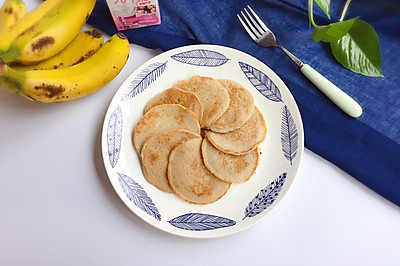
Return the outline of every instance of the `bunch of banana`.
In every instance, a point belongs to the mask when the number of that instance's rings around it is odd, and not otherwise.
[[[46,103],[68,101],[83,97],[96,91],[110,82],[123,68],[128,58],[130,47],[127,38],[121,33],[117,33],[109,38],[94,54],[82,62],[71,66],[59,69],[37,70],[31,70],[21,71],[15,70],[0,61],[0,78],[9,83],[16,88],[18,93],[29,99]]]
[[[83,97],[96,91],[104,86],[117,76],[126,63],[130,53],[129,41],[121,32],[112,36],[104,43],[103,35],[96,29],[81,31],[83,26],[93,10],[96,0],[46,0],[33,10],[4,29],[0,31],[0,85],[11,92],[18,93],[28,99],[48,103],[72,100]]]
[[[0,31],[6,29],[27,14],[27,9],[24,2],[21,0],[5,0],[5,1],[0,9]]]

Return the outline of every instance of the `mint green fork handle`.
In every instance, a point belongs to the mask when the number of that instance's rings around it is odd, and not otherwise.
[[[307,64],[304,64],[300,67],[300,71],[316,86],[333,102],[343,111],[350,116],[355,118],[361,116],[363,111],[361,107],[357,102],[331,82],[313,68]]]

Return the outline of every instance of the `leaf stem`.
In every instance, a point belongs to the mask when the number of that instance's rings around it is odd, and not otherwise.
[[[308,9],[309,17],[309,21],[311,24],[312,25],[315,27],[317,27],[316,23],[314,22],[313,15],[313,6],[314,0],[309,0],[308,3]]]
[[[341,14],[341,16],[339,20],[341,22],[343,21],[346,14],[349,6],[352,0],[347,0],[344,6],[343,10]]]

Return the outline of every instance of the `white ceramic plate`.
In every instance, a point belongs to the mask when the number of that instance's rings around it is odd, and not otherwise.
[[[244,230],[266,216],[278,203],[288,190],[296,175],[304,149],[304,138],[302,121],[296,104],[287,87],[273,71],[260,61],[240,51],[222,46],[208,45],[193,45],[178,48],[163,53],[151,59],[132,73],[115,94],[106,113],[102,135],[102,150],[105,167],[114,189],[124,203],[137,215],[150,224],[164,231],[181,236],[197,238],[207,238],[224,236]],[[218,79],[232,79],[243,85],[253,94],[256,106],[260,108],[265,118],[268,129],[267,137],[260,146],[261,152],[260,163],[253,177],[245,183],[233,184],[225,196],[215,203],[204,205],[198,205],[187,203],[176,195],[162,192],[147,182],[142,173],[139,157],[132,144],[132,133],[137,123],[142,116],[145,104],[154,96],[162,91],[171,87],[179,80],[188,78],[194,75],[208,76]]]

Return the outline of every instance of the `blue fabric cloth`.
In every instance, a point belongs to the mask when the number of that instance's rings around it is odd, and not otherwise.
[[[396,0],[375,0],[353,1],[350,5],[346,18],[358,17],[372,25],[378,34],[382,55],[382,67],[385,78],[373,78],[360,75],[343,68],[334,60],[328,44],[320,42],[316,43],[311,40],[312,29],[309,25],[307,0],[269,0],[259,1],[227,0],[188,1],[183,0],[159,0],[162,21],[162,25],[123,31],[132,43],[151,48],[166,50],[185,45],[201,43],[229,46],[243,51],[261,60],[279,75],[291,91],[299,107],[303,119],[305,134],[305,146],[312,151],[330,161],[370,188],[396,205],[400,206],[400,35],[400,2]],[[351,118],[345,114],[333,104],[309,82],[283,52],[276,48],[262,48],[252,41],[239,23],[236,14],[248,4],[253,8],[276,35],[279,42],[290,51],[312,66],[355,99],[363,108],[363,115],[357,119]],[[89,20],[90,24],[110,34],[117,32],[105,1],[99,0]],[[331,21],[338,21],[345,0],[331,1]],[[314,5],[314,18],[316,23],[321,25],[329,23],[322,11]]]

